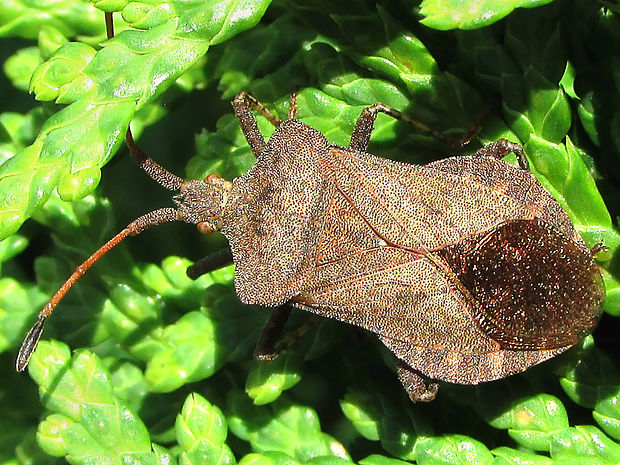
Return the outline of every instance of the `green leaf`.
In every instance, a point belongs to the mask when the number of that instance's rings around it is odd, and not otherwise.
[[[306,463],[314,465],[353,465],[353,462],[350,460],[335,456],[322,456],[320,457],[314,457],[307,461]]]
[[[149,362],[145,375],[153,391],[158,392],[168,392],[176,389],[187,382],[191,382],[208,377],[221,367],[225,360],[215,342],[215,330],[212,321],[199,312],[192,312],[187,314],[174,324],[164,329],[161,338],[165,341],[166,347],[155,355]],[[206,340],[211,344],[205,344]]]
[[[594,110],[592,100],[593,96],[591,92],[582,98],[577,107],[577,113],[581,123],[590,138],[595,145],[600,145],[600,138],[595,109]]]
[[[489,450],[481,443],[465,436],[457,435],[448,435],[441,437],[424,439],[420,440],[416,446],[417,463],[421,465],[431,465],[450,464],[459,465],[474,464],[479,465],[488,464],[493,461],[493,456]]]
[[[548,457],[535,454],[531,452],[518,450],[507,447],[499,447],[491,451],[495,458],[492,465],[552,465],[552,460]]]
[[[2,138],[0,153],[2,162],[10,158],[20,151],[27,145],[32,142],[40,130],[44,120],[48,113],[44,108],[40,107],[23,114],[12,112],[0,113],[0,122],[5,134]]]
[[[292,387],[300,381],[301,377],[302,364],[300,359],[295,353],[283,353],[274,360],[267,363],[259,361],[255,363],[248,376],[245,389],[248,395],[252,398],[255,405],[263,405],[271,402],[278,398],[282,392]]]
[[[223,177],[228,179],[239,176],[250,168],[254,162],[255,158],[248,146],[243,143],[243,136],[240,128],[235,118],[228,114],[217,121],[218,129],[217,133],[210,133],[204,130],[196,139],[197,155],[189,160],[187,167],[188,174],[193,179],[200,179],[211,173],[217,173]],[[268,127],[268,122],[259,119],[259,128],[262,130]]]
[[[548,451],[554,432],[568,427],[568,420],[565,408],[558,398],[546,394],[539,395],[514,402],[512,407],[489,423],[496,428],[507,429],[510,436],[519,444],[531,450]]]
[[[559,86],[549,81],[544,75],[534,68],[529,68],[523,77],[522,81],[515,85],[515,76],[507,75],[502,83],[502,89],[506,96],[504,103],[504,110],[509,120],[513,121],[511,128],[523,142],[528,143],[530,136],[534,134],[552,143],[561,142],[568,132],[571,121],[571,113],[569,104],[563,91]]]
[[[12,278],[0,278],[0,353],[18,344],[23,336],[23,332],[30,325],[31,309],[39,307],[43,305],[48,297],[36,287],[28,284],[24,285]]]
[[[560,461],[566,460],[591,459],[602,465],[619,463],[620,457],[620,446],[609,438],[596,427],[587,425],[568,428],[554,434],[550,449],[550,455],[552,459]]]
[[[9,260],[20,254],[28,245],[28,240],[26,237],[16,234],[0,242],[0,264],[5,261]]]
[[[40,63],[40,55],[38,47],[28,47],[20,50],[9,58],[8,58],[4,64],[4,71],[15,87],[23,91],[27,91],[28,89],[31,77],[35,69]]]
[[[176,465],[177,461],[176,457],[172,452],[165,448],[156,444],[152,444],[154,454],[159,465]]]
[[[411,115],[436,131],[442,130],[447,134],[463,132],[470,126],[477,113],[483,110],[483,103],[479,95],[463,81],[451,74],[440,71],[436,61],[424,44],[409,31],[404,31],[402,25],[379,5],[377,18],[364,19],[364,24],[360,26],[360,19],[349,15],[334,17],[347,43],[347,49],[363,50],[364,54],[350,52],[353,59],[360,65],[389,79],[390,83],[385,84],[374,100],[364,102],[367,106],[378,101],[392,106]],[[404,99],[393,100],[402,93],[393,85],[404,87],[409,95]],[[383,34],[371,33],[366,31],[381,31]]]
[[[140,29],[149,29],[161,25],[174,17],[169,4],[165,2],[157,3],[159,2],[129,2],[122,8],[121,12],[123,20],[135,28]]]
[[[259,454],[255,453],[248,454],[241,459],[239,463],[241,465],[299,465],[300,463],[285,453],[274,451],[270,451],[268,452]]]
[[[298,22],[288,15],[278,16],[272,23],[259,26],[239,36],[234,39],[235,46],[225,48],[213,71],[219,78],[218,90],[222,93],[221,98],[227,100],[232,99],[239,91],[251,89],[249,86],[254,82],[284,68],[284,62],[295,60],[294,56],[298,49],[299,40],[304,38],[309,40],[313,38],[307,29],[299,27]]]
[[[32,76],[30,91],[34,93],[38,100],[54,100],[58,103],[72,103],[86,94],[95,87],[95,82],[83,73],[84,69],[95,55],[96,51],[91,47],[85,44],[77,42],[65,43],[48,61],[38,67]]]
[[[45,59],[49,59],[62,45],[68,42],[68,40],[61,31],[49,25],[44,25],[41,29],[38,36],[38,47],[40,52],[40,56]]]
[[[381,413],[373,409],[373,405],[369,401],[370,399],[367,393],[360,391],[349,391],[340,402],[341,409],[345,415],[353,424],[358,432],[364,437],[369,440],[378,441],[380,438],[380,427],[378,419]]]
[[[283,452],[300,461],[305,462],[311,458],[327,455],[335,455],[348,459],[348,455],[342,446],[338,445],[336,441],[321,431],[319,422],[315,411],[309,408],[282,397],[266,406],[254,406],[248,397],[244,393],[232,391],[229,397],[229,408],[231,412],[228,418],[231,431],[237,436],[250,442],[255,451],[278,451]]]
[[[62,101],[78,100],[49,119],[35,143],[0,167],[0,193],[4,193],[5,199],[0,205],[0,237],[6,237],[47,200],[52,189],[57,188],[62,200],[74,200],[83,197],[95,188],[101,176],[100,169],[117,150],[135,110],[148,103],[172,84],[177,77],[192,66],[206,52],[210,45],[220,43],[256,24],[267,8],[269,0],[261,2],[228,2],[215,8],[209,3],[202,3],[184,9],[182,3],[171,2],[170,6],[175,14],[167,21],[149,30],[127,30],[120,33],[93,56],[85,53],[85,46],[69,44],[59,52],[58,58],[42,65],[46,71],[39,71],[32,85],[36,89],[41,79],[43,86],[53,91],[42,94],[45,98],[54,98],[53,89],[62,87],[58,94]],[[91,90],[85,93],[81,90],[86,83]],[[81,72],[77,72],[86,61],[89,65]]]
[[[373,454],[357,462],[361,465],[405,465],[406,462],[389,457]]]
[[[129,405],[132,410],[139,411],[143,404],[145,398],[149,393],[149,386],[144,377],[144,373],[135,365],[128,362],[124,362],[113,371],[110,378],[112,384],[116,395]]]
[[[182,412],[177,418],[175,428],[179,445],[183,451],[180,456],[180,464],[201,464],[210,465],[235,464],[235,459],[225,441],[227,434],[227,428],[225,419],[220,410],[198,394],[194,393],[189,395],[184,404]]]
[[[39,425],[37,433],[37,440],[44,451],[49,455],[56,457],[62,457],[68,454],[65,442],[62,437],[70,427],[74,425],[73,421],[65,416],[60,414],[51,414],[46,417]]]
[[[62,198],[67,199],[81,198],[98,183],[100,176],[99,164],[104,162],[121,143],[122,125],[128,123],[131,115],[131,104],[88,105],[84,102],[79,102],[64,109],[46,123],[43,129],[43,134],[52,133],[54,137],[41,139],[3,164],[0,170],[0,188],[5,194],[4,202],[0,207],[0,215],[3,227],[14,229],[24,220],[23,211],[31,212],[47,199],[53,187],[57,187]],[[100,128],[117,133],[116,138],[108,144],[102,138]]]
[[[432,435],[432,427],[424,413],[418,409],[412,409],[408,397],[401,395],[400,397],[383,393],[374,393],[372,389],[361,390],[355,389],[349,391],[341,402],[342,411],[353,424],[359,434],[370,440],[379,440],[384,449],[394,456],[406,460],[417,460],[418,452],[417,448],[420,441]]]
[[[592,338],[588,337],[569,353],[570,357],[564,365],[563,376],[560,381],[562,387],[570,398],[576,403],[584,407],[595,410],[591,413],[595,420],[604,431],[616,439],[620,439],[620,409],[618,405],[618,399],[620,395],[620,371],[614,362],[606,354],[595,347]]]
[[[360,30],[369,32],[374,29],[383,32],[382,42],[387,42],[387,46],[374,51],[370,56],[362,56],[356,57],[360,64],[392,78],[397,81],[402,80],[412,93],[428,87],[433,76],[439,74],[439,69],[435,60],[430,54],[424,44],[414,36],[397,32],[401,28],[399,23],[380,6],[378,10],[380,22],[371,17],[363,20],[367,23],[363,29],[359,29],[359,25],[360,18],[352,18],[345,16],[334,18],[344,34],[350,36],[358,45],[366,42],[363,46],[373,49],[372,42],[380,42],[371,34],[359,34]]]
[[[111,299],[105,302],[101,320],[108,331],[136,357],[147,362],[145,374],[145,381],[153,392],[169,392],[185,384],[203,379],[212,375],[224,364],[232,350],[224,342],[227,336],[215,331],[216,311],[217,303],[213,306],[208,314],[197,310],[187,312],[172,324],[164,327],[161,315],[161,306],[149,296],[145,295],[126,285],[120,285],[112,290]],[[176,257],[168,257],[160,268],[150,264],[143,272],[143,280],[155,293],[187,309],[196,308],[202,299],[205,285],[214,284],[214,277],[224,282],[230,282],[230,276],[206,276],[196,281],[191,280],[184,274],[189,262]],[[228,318],[235,316],[229,309]]]
[[[69,0],[44,0],[34,3],[21,0],[5,0],[0,6],[0,37],[18,37],[36,39],[42,27],[53,27],[59,31],[66,37],[72,37],[78,35],[96,36],[104,33],[105,29],[100,13],[87,3],[76,2]]]
[[[135,415],[114,393],[108,374],[98,357],[84,349],[71,359],[67,345],[56,342],[41,341],[30,362],[29,369],[31,376],[39,386],[41,399],[51,414],[39,429],[38,439],[43,449],[57,456],[65,455],[73,463],[90,463],[94,460],[100,463],[112,463],[118,461],[139,461],[143,463],[156,463],[151,447],[148,433],[144,425]]]
[[[517,8],[532,8],[549,3],[553,0],[503,0],[499,1],[479,0],[469,1],[465,4],[458,0],[423,0],[420,6],[420,13],[425,17],[420,21],[429,27],[441,30],[457,29],[475,29],[487,26],[503,18]]]

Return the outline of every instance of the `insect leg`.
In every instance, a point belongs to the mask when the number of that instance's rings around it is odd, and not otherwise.
[[[187,268],[186,273],[188,277],[194,280],[207,273],[220,269],[233,263],[232,253],[230,247],[226,247],[211,254],[199,260]]]
[[[282,342],[278,343],[292,308],[289,304],[285,304],[275,309],[266,324],[257,343],[254,353],[254,357],[263,361],[269,361],[275,359],[279,354],[287,349],[301,338],[306,332],[319,323],[320,318],[314,315],[297,328],[285,338]]]
[[[419,132],[430,136],[447,145],[454,146],[462,146],[466,144],[472,136],[468,132],[467,140],[455,141],[442,133],[431,128],[425,124],[389,106],[379,103],[373,105],[364,109],[357,120],[351,137],[350,148],[355,151],[366,151],[368,146],[375,121],[379,112],[384,113],[392,117],[403,121],[413,126]]]
[[[281,351],[276,345],[281,336],[292,309],[291,305],[285,304],[275,308],[272,312],[264,327],[258,340],[254,352],[254,357],[259,360],[268,361],[273,360]]]
[[[407,392],[410,398],[414,402],[427,402],[431,401],[436,397],[439,387],[437,383],[432,383],[427,386],[426,385],[422,375],[419,371],[415,370],[401,360],[397,359],[396,364],[397,373],[400,381]]]
[[[377,103],[369,107],[364,108],[356,122],[351,138],[349,147],[355,151],[366,151],[370,140],[371,133],[373,129],[375,121],[379,112],[382,112],[391,116],[397,119],[402,119],[402,114],[398,111],[386,105],[379,103]]]
[[[593,246],[590,250],[591,253],[593,257],[596,257],[599,253],[604,252],[609,252],[610,248],[607,246],[601,241]]]
[[[281,120],[267,109],[264,105],[259,102],[252,96],[245,92],[240,92],[234,99],[232,103],[233,108],[239,122],[242,130],[255,156],[258,157],[262,152],[266,144],[264,138],[260,132],[253,114],[250,109],[253,108],[261,114],[267,119],[277,128],[281,123]]]
[[[514,153],[516,155],[520,168],[524,170],[529,170],[529,164],[521,145],[504,139],[500,139],[478,150],[474,155],[479,156],[492,157],[497,159],[501,159],[510,153]]]
[[[106,26],[106,34],[108,39],[109,39],[113,38],[115,34],[114,31],[113,13],[111,12],[105,12],[104,14]]]
[[[289,120],[297,118],[296,117],[298,112],[297,99],[297,90],[293,90],[291,93],[290,97],[290,101],[288,114],[288,118]]]

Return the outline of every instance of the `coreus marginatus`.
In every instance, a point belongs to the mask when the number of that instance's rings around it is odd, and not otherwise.
[[[462,384],[474,384],[506,377],[563,352],[593,330],[602,311],[604,285],[593,256],[558,203],[530,173],[521,146],[501,139],[470,156],[458,156],[419,166],[390,161],[365,152],[378,111],[400,118],[400,113],[380,103],[365,109],[357,121],[348,147],[332,146],[320,132],[294,119],[297,110],[293,94],[288,120],[282,122],[248,94],[241,92],[231,103],[257,162],[246,174],[229,182],[213,174],[202,180],[183,180],[163,169],[136,147],[128,134],[132,154],[151,177],[168,189],[181,191],[173,199],[177,208],[162,208],[138,218],[81,265],[40,313],[38,321],[27,336],[16,361],[17,371],[25,368],[39,338],[46,318],[77,278],[101,256],[121,240],[157,224],[180,220],[196,224],[201,232],[220,231],[229,239],[230,249],[191,266],[188,273],[192,278],[232,261],[235,265],[235,289],[242,303],[276,307],[256,347],[258,358],[269,359],[275,355],[275,344],[292,306],[355,325],[375,333],[394,355],[399,378],[413,401],[430,401],[436,396],[437,383],[426,385],[422,377]],[[277,127],[267,144],[258,129],[251,107],[265,116]],[[510,151],[518,156],[520,168],[499,159]]]

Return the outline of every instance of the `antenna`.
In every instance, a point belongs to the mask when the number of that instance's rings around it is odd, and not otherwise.
[[[108,252],[128,236],[134,236],[151,227],[164,223],[180,220],[178,211],[174,208],[162,208],[150,212],[136,219],[101,247],[81,264],[76,269],[39,313],[37,321],[30,330],[23,341],[16,360],[16,371],[24,371],[37,345],[43,330],[46,319],[51,315],[55,308],[69,290],[88,269]]]
[[[231,183],[226,181],[217,182],[210,176],[203,181],[187,181],[171,173],[151,159],[135,143],[129,127],[126,134],[126,140],[130,153],[142,170],[161,186],[173,191],[181,191],[180,195],[172,198],[179,208],[160,208],[141,216],[129,224],[120,232],[102,246],[79,266],[54,295],[39,313],[38,319],[26,336],[19,351],[16,361],[16,371],[24,371],[37,345],[44,328],[44,323],[68,291],[90,267],[128,236],[134,236],[151,227],[164,223],[181,220],[196,224],[201,231],[209,231],[215,229],[212,223],[216,215],[211,212],[211,208],[221,209],[227,197],[225,191],[230,190]],[[105,13],[107,35],[110,40],[114,35],[113,13]],[[264,114],[270,115],[267,109],[247,95],[249,102],[258,105]],[[254,120],[251,114],[245,118]],[[273,115],[271,120],[276,121]]]

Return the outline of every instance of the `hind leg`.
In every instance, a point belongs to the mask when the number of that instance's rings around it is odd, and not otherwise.
[[[397,359],[396,362],[396,368],[399,379],[413,402],[429,402],[435,399],[437,394],[439,385],[436,383],[431,383],[427,386],[422,375],[419,371],[415,370],[402,361]]]

